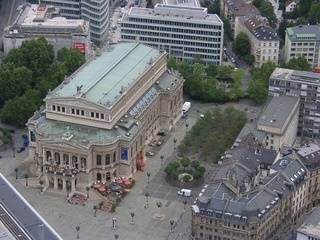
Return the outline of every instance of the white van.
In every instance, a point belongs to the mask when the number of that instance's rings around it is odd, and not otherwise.
[[[188,112],[191,107],[191,102],[185,102],[182,107],[182,112],[184,113]]]
[[[189,197],[191,196],[192,190],[188,189],[182,189],[177,192],[178,194],[178,195],[182,196]]]

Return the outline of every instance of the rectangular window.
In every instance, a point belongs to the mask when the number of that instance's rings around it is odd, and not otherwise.
[[[101,114],[100,117],[102,119],[104,119],[104,114]]]
[[[116,162],[116,152],[114,152],[113,155],[113,162]]]
[[[65,107],[62,107],[62,112],[65,112]]]
[[[57,110],[56,109],[55,105],[53,105],[52,108],[53,111]]]
[[[72,108],[71,110],[72,114],[75,114],[75,109]]]
[[[99,113],[96,113],[96,118],[99,118]]]
[[[105,165],[109,165],[110,163],[110,154],[106,154],[105,157]]]
[[[91,116],[93,119],[94,115],[94,112],[91,112]]]
[[[80,114],[80,110],[78,108],[76,111],[77,116],[78,115]]]
[[[84,110],[81,110],[81,115],[84,116]]]
[[[57,111],[60,112],[60,106],[57,106]]]

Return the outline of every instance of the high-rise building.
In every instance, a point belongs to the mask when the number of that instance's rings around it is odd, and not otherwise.
[[[196,0],[182,1],[168,0],[161,4],[157,4],[154,9],[132,7],[123,17],[121,23],[121,39],[124,41],[139,41],[159,49],[165,50],[170,54],[180,59],[184,59],[190,61],[195,58],[201,58],[204,62],[218,65],[222,63],[223,40],[223,23],[219,17],[215,14],[208,14],[207,8],[201,8]]]
[[[295,58],[301,56],[305,57],[311,66],[314,67],[320,66],[320,25],[301,25],[293,27],[286,29],[285,46],[285,55],[284,55],[286,64],[290,59]]]
[[[97,44],[103,44],[106,39],[107,35],[107,31],[109,26],[109,16],[110,0],[93,0],[95,1],[89,0],[41,0],[41,3],[44,3],[58,7],[61,9],[61,15],[70,18],[81,18],[90,22],[90,32],[91,40]]]
[[[25,4],[20,13],[15,21],[13,25],[9,26],[5,31],[3,38],[4,53],[6,54],[13,48],[19,47],[25,40],[43,37],[52,45],[55,52],[64,47],[69,48],[78,48],[80,52],[88,56],[91,48],[91,44],[89,30],[89,22],[81,19],[66,19],[65,17],[61,17],[58,8],[51,6],[47,6],[43,4],[38,5],[36,4]]]
[[[319,106],[320,98],[320,74],[311,72],[291,70],[291,69],[276,68],[272,74],[269,81],[269,94],[275,96],[282,95],[286,95],[300,97],[300,105],[298,125],[298,135],[316,138],[320,138],[320,104]]]

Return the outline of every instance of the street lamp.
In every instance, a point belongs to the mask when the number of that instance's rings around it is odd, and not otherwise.
[[[95,204],[93,207],[94,213],[94,217],[96,217],[97,210],[97,206]]]
[[[147,183],[149,184],[150,183],[150,179],[151,173],[149,172],[145,173],[147,174]]]
[[[172,219],[168,222],[170,222],[170,230],[171,234],[173,231],[173,227],[174,223],[175,223],[173,219]]]
[[[162,155],[160,156],[161,162],[161,167],[163,164],[164,156]]]
[[[134,225],[134,219],[135,213],[134,212],[130,212],[131,220],[130,224]]]
[[[145,207],[147,208],[149,204],[148,200],[149,200],[150,195],[149,192],[146,192],[145,195],[146,199],[146,203]]]
[[[80,232],[80,226],[76,226],[76,230],[77,234],[76,238],[79,239],[80,239],[79,230]]]
[[[174,145],[174,150],[176,150],[176,146],[177,140],[176,138],[173,139]]]

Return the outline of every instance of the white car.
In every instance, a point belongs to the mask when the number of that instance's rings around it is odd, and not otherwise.
[[[182,196],[189,197],[191,196],[192,190],[188,189],[182,189],[177,192],[178,194],[178,195]]]

